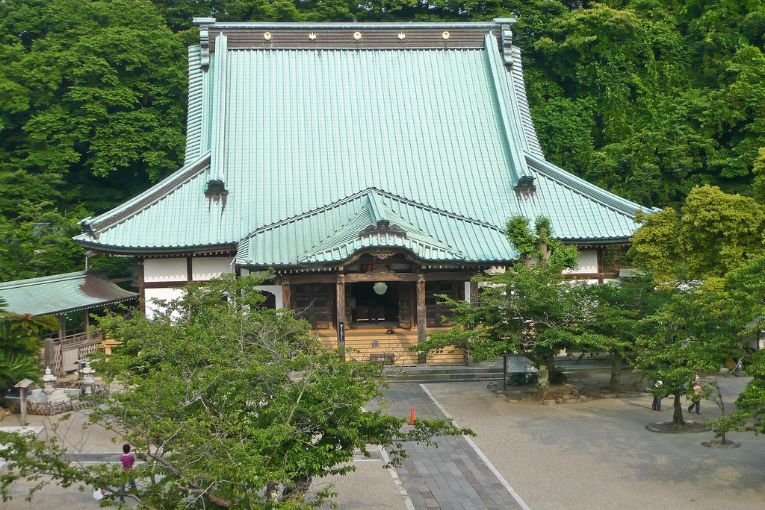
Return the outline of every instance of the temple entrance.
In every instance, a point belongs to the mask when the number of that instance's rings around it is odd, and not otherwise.
[[[401,314],[402,285],[398,282],[362,282],[349,284],[347,287],[348,291],[347,304],[352,325],[356,327],[371,326],[399,326]]]

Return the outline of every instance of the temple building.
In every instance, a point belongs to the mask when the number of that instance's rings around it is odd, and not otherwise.
[[[82,221],[83,233],[75,239],[90,250],[104,254],[136,256],[140,262],[140,298],[148,317],[157,311],[153,300],[177,298],[186,282],[207,280],[221,274],[274,270],[274,280],[261,287],[272,307],[294,309],[309,322],[328,347],[338,347],[338,324],[343,323],[346,356],[406,363],[463,363],[461,351],[443,352],[425,357],[407,349],[446,323],[437,294],[469,300],[476,290],[469,280],[479,272],[512,264],[520,256],[503,232],[509,217],[550,218],[556,237],[579,248],[579,265],[571,277],[601,281],[611,269],[604,255],[609,247],[625,245],[636,228],[635,214],[641,207],[576,177],[546,160],[534,130],[525,91],[520,49],[512,43],[511,18],[479,23],[233,23],[198,17],[200,43],[189,48],[188,122],[185,163],[177,172],[111,211]]]

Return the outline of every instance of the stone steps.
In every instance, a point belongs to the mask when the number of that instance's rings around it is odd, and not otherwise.
[[[439,382],[470,381],[489,381],[502,380],[502,368],[454,366],[456,367],[426,367],[401,368],[395,367],[386,368],[385,373],[385,378],[388,383],[416,383]]]

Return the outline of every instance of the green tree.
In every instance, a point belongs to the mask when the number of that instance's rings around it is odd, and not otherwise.
[[[605,352],[611,354],[611,372],[609,386],[620,386],[623,365],[630,360],[635,350],[635,345],[639,330],[640,321],[655,312],[668,298],[667,292],[657,289],[649,277],[640,274],[634,277],[621,279],[617,282],[610,282],[600,285],[591,285],[583,288],[584,318],[581,325],[576,347],[579,351],[596,353]]]
[[[0,202],[0,212],[13,218],[16,204],[23,199],[38,201],[45,199],[67,204],[77,203],[82,195],[90,196],[97,209],[110,207],[147,183],[149,178],[156,179],[175,169],[182,157],[185,78],[185,52],[180,42],[165,26],[148,0],[105,0],[82,2],[70,0],[0,2],[0,55],[4,63],[0,72],[0,173],[0,181],[5,191]],[[113,188],[105,176],[128,175],[132,184],[123,190],[126,181],[118,178]],[[89,194],[88,187],[111,188],[104,201],[104,191]]]
[[[380,368],[367,363],[341,361],[335,352],[325,351],[311,334],[307,323],[294,318],[291,311],[261,309],[263,297],[252,287],[260,281],[253,277],[237,278],[230,276],[201,285],[189,285],[182,300],[166,303],[166,312],[150,322],[141,316],[112,316],[101,323],[108,335],[123,342],[111,357],[97,365],[97,369],[126,389],[98,400],[91,419],[113,431],[135,446],[144,462],[136,466],[135,476],[148,482],[129,494],[147,508],[203,508],[304,507],[303,494],[313,477],[349,473],[354,450],[365,452],[368,444],[380,444],[389,448],[394,462],[401,460],[403,440],[429,441],[436,434],[465,433],[442,421],[420,421],[411,429],[402,429],[403,420],[362,407],[380,394]],[[10,461],[9,474],[0,479],[3,497],[14,477],[47,474],[63,485],[79,482],[120,493],[126,473],[114,466],[83,467],[63,465],[60,445],[2,435],[3,456]],[[276,495],[278,485],[287,488],[281,499]]]
[[[77,208],[65,215],[58,212],[51,202],[43,202],[35,204],[23,202],[17,205],[16,216],[12,219],[0,217],[0,235],[5,241],[0,247],[0,280],[15,280],[68,272],[78,268],[83,268],[84,260],[84,249],[71,238],[80,232],[78,220],[88,214],[81,208]]]
[[[477,299],[469,303],[444,298],[452,312],[451,320],[453,324],[449,331],[433,333],[425,343],[417,345],[418,349],[437,349],[452,345],[467,349],[476,360],[489,359],[505,353],[525,353],[540,369],[539,386],[546,391],[550,374],[554,374],[554,355],[559,349],[571,345],[577,337],[581,317],[582,287],[564,283],[563,270],[575,266],[577,254],[574,247],[564,245],[554,236],[548,219],[539,218],[532,231],[526,218],[516,217],[508,221],[508,237],[519,252],[521,261],[497,275],[475,277],[481,289]]]
[[[647,216],[638,216],[644,225],[634,234],[630,252],[636,265],[650,271],[658,283],[665,283],[716,276],[721,277],[730,271],[741,267],[762,254],[765,247],[762,240],[765,229],[765,207],[751,198],[724,193],[718,187],[705,186],[692,189],[678,215],[671,207]]]
[[[745,325],[738,334],[741,341],[747,343],[759,338],[765,326],[765,261],[765,255],[743,267],[726,275],[726,283],[730,290],[734,304]],[[741,428],[752,427],[756,432],[765,433],[765,349],[748,353],[743,359],[746,374],[753,378],[736,400],[736,411],[731,418],[732,425]]]
[[[636,343],[635,367],[643,370],[653,378],[662,380],[664,395],[673,396],[673,423],[678,426],[684,425],[681,397],[689,393],[689,385],[696,375],[716,372],[730,359],[737,359],[743,351],[743,347],[737,335],[742,326],[741,317],[736,313],[731,294],[721,278],[709,277],[703,282],[675,290],[668,301],[655,312],[641,321],[639,334]]]

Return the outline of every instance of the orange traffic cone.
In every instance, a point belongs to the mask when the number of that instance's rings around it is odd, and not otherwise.
[[[414,425],[416,420],[415,409],[414,407],[411,407],[410,410],[409,425]]]

